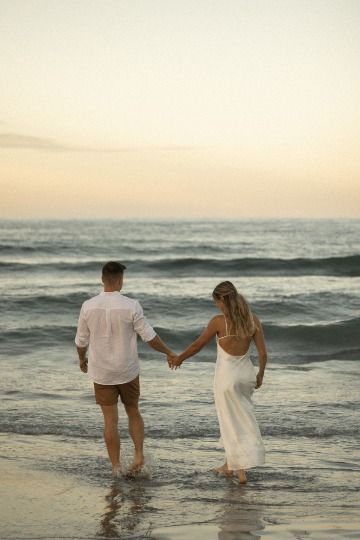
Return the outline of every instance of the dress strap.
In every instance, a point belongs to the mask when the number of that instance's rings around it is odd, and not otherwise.
[[[225,323],[226,329],[226,334],[224,336],[220,337],[217,336],[218,341],[219,340],[223,339],[227,337],[240,337],[236,334],[229,334],[228,332],[228,328],[227,321],[225,315],[224,316]]]
[[[228,335],[228,329],[227,322],[225,314],[224,316],[226,328],[226,335],[222,337],[227,337]]]

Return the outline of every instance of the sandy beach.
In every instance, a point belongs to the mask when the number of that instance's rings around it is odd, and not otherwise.
[[[218,479],[225,499],[220,500],[212,516],[208,513],[205,500],[203,519],[194,522],[186,504],[175,507],[167,499],[166,491],[146,478],[128,479],[124,477],[115,480],[105,472],[101,482],[88,478],[31,468],[31,453],[45,451],[49,440],[25,436],[11,441],[18,448],[12,452],[13,456],[1,454],[0,463],[0,500],[1,538],[5,540],[86,539],[117,538],[126,539],[185,540],[192,538],[202,540],[246,540],[257,538],[272,540],[304,540],[310,538],[322,540],[337,539],[354,539],[359,537],[360,527],[356,505],[358,495],[355,491],[353,508],[340,503],[326,502],[326,496],[319,497],[318,505],[294,505],[292,489],[282,494],[289,503],[273,504],[260,496],[251,474],[249,484],[241,487],[235,479]],[[172,505],[172,514],[169,526],[160,526],[162,512]],[[16,458],[16,454],[24,451],[27,447],[29,452],[20,459]],[[10,446],[4,444],[5,454]],[[64,455],[57,458],[67,459]]]
[[[270,540],[301,540],[311,538],[322,540],[346,538],[351,539],[358,538],[360,524],[357,519],[355,510],[353,516],[333,513],[330,508],[314,508],[305,516],[303,508],[262,507],[254,502],[253,506],[230,505],[217,520],[209,522],[190,523],[183,525],[155,528],[152,524],[152,512],[144,509],[135,498],[125,498],[134,483],[142,480],[106,480],[103,488],[93,486],[85,481],[40,471],[30,470],[11,460],[1,459],[0,463],[1,477],[0,495],[1,499],[1,539],[96,539],[105,538],[171,540],[185,540],[192,538],[203,540],[242,540],[254,538],[266,538]],[[239,492],[252,489],[250,485],[246,487],[238,486]],[[180,509],[179,522],[184,520]]]

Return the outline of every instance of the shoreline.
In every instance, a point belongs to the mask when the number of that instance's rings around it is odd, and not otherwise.
[[[101,482],[94,483],[90,478],[32,468],[15,458],[0,456],[0,497],[1,539],[5,540],[102,539],[108,538],[162,540],[185,540],[192,538],[199,540],[238,540],[264,537],[268,540],[304,540],[309,537],[319,540],[355,538],[360,529],[355,506],[351,511],[321,504],[318,508],[297,506],[290,503],[278,505],[261,504],[255,499],[253,504],[249,504],[249,496],[243,505],[228,503],[210,520],[191,522],[177,508],[179,523],[166,526],[152,521],[161,507],[161,487],[154,489],[159,493],[152,495],[151,507],[146,506],[139,495],[143,480],[128,481],[123,478],[115,480],[105,474]],[[245,486],[233,486],[240,493],[251,493],[252,483]],[[289,500],[291,500],[291,489],[289,489]]]

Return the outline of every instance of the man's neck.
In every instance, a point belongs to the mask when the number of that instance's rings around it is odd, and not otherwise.
[[[109,287],[104,287],[104,292],[107,293],[116,292],[120,292],[120,289],[116,289]]]

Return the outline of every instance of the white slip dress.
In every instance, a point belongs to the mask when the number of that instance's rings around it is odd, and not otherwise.
[[[255,417],[252,397],[256,384],[256,370],[251,361],[249,348],[244,356],[234,356],[227,353],[221,346],[219,342],[222,338],[217,338],[217,357],[214,381],[214,395],[221,436],[220,440],[224,446],[228,468],[231,470],[248,469],[265,463],[265,450],[258,424]],[[226,337],[232,337],[228,333],[226,319],[225,317],[226,331]]]

